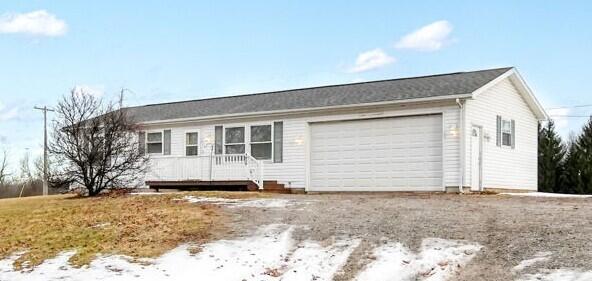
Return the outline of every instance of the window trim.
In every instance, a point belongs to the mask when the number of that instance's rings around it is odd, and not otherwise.
[[[234,125],[230,126],[223,126],[223,136],[222,134],[223,140],[223,155],[234,155],[226,153],[226,147],[229,145],[243,145],[244,147],[244,153],[249,153],[250,156],[250,150],[247,150],[247,135],[250,135],[250,128],[248,132],[247,129],[248,126],[244,125]],[[243,142],[241,143],[227,143],[226,140],[226,129],[233,129],[235,128],[243,128]]]
[[[501,118],[500,131],[500,138],[501,138],[500,142],[500,146],[503,147],[508,148],[512,148],[512,140],[514,137],[512,134],[512,119],[507,119],[503,117]],[[504,144],[504,134],[508,134],[510,137],[509,143],[508,144]],[[508,130],[504,129],[504,123],[510,124]]]
[[[201,141],[200,140],[201,134],[199,129],[191,129],[189,130],[185,130],[184,133],[184,151],[183,155],[186,157],[196,157],[200,155],[200,145]],[[197,133],[197,143],[194,145],[189,145],[187,142],[187,134],[189,134],[190,133]],[[187,155],[187,147],[189,146],[193,147],[193,146],[197,147],[197,154],[195,155]]]
[[[274,129],[273,122],[275,121],[273,121],[269,123],[268,122],[262,123],[256,123],[250,124],[248,125],[249,129],[249,149],[248,153],[252,156],[251,151],[251,144],[265,144],[270,143],[271,145],[271,149],[270,158],[266,159],[258,159],[256,160],[265,161],[272,161],[273,163],[274,142]],[[270,141],[256,142],[251,141],[251,127],[253,127],[254,126],[270,126]]]
[[[164,155],[164,130],[166,129],[163,129],[159,130],[146,130],[145,133],[145,154],[148,155]],[[161,152],[159,153],[152,153],[148,151],[148,148],[149,144],[153,144],[155,143],[160,143],[161,145]],[[148,135],[152,133],[160,133],[161,138],[160,141],[161,142],[150,142],[148,139]],[[172,136],[172,131],[171,134]]]

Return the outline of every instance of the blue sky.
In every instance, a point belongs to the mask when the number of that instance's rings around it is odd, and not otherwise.
[[[545,107],[592,104],[591,72],[592,58],[592,4],[588,1],[573,1],[563,5],[549,1],[496,1],[487,5],[474,1],[409,1],[403,3],[392,1],[126,1],[1,1],[0,6],[0,144],[8,150],[13,162],[28,150],[35,155],[41,151],[42,135],[42,114],[32,109],[34,105],[54,105],[58,98],[74,87],[86,89],[94,94],[110,97],[123,88],[132,89],[127,94],[127,104],[131,105],[321,85],[508,66],[516,66]],[[557,121],[563,135],[579,128],[586,118],[562,118]],[[555,115],[586,115],[592,113],[591,108],[552,110]]]

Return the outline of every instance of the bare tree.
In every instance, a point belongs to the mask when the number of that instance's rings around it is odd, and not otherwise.
[[[30,153],[27,151],[24,155],[20,160],[19,162],[20,168],[20,181],[29,183],[33,181],[33,176],[31,171],[30,162]]]
[[[6,150],[3,150],[2,153],[0,160],[0,187],[5,185],[10,174],[8,172],[8,154]]]
[[[94,196],[107,189],[135,187],[138,183],[146,167],[147,158],[141,150],[137,137],[137,128],[135,124],[128,116],[122,105],[122,99],[112,102],[105,102],[91,95],[72,90],[71,94],[64,97],[55,108],[56,118],[54,122],[53,137],[49,149],[53,159],[53,163],[59,163],[58,168],[54,167],[53,182],[57,179],[83,187],[89,196]]]
[[[33,165],[34,169],[33,172],[33,176],[35,179],[36,180],[43,180],[43,155],[39,155],[39,156],[35,158]],[[52,172],[48,170],[48,178],[52,178],[51,176]],[[48,167],[52,167],[51,163],[49,163]]]

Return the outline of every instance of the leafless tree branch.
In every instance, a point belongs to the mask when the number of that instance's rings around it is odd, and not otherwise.
[[[8,154],[6,150],[3,150],[2,152],[2,156],[0,159],[0,186],[4,186],[5,185],[9,175],[8,170]]]
[[[85,188],[89,196],[94,196],[107,189],[134,187],[138,183],[144,172],[148,159],[139,148],[136,125],[127,115],[121,101],[107,102],[88,94],[72,91],[70,95],[64,97],[55,108],[56,118],[53,130],[53,137],[49,150],[52,155],[54,163],[60,163],[59,169],[55,170],[52,179],[76,184]]]

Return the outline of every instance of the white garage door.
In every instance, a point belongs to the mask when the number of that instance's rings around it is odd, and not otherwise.
[[[338,122],[316,123],[311,124],[311,149],[310,153],[311,165],[311,182],[309,191],[442,191],[442,115],[422,115],[415,116]]]

